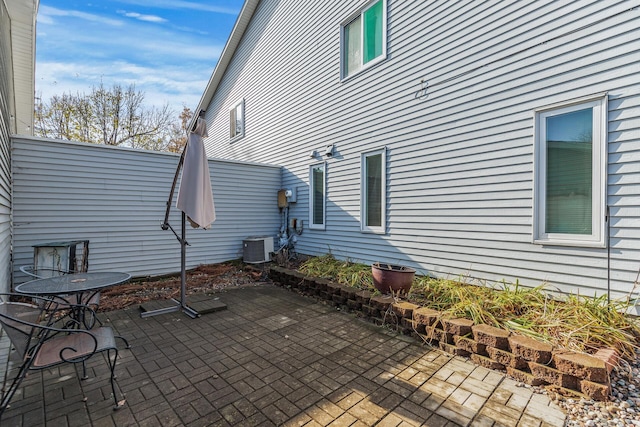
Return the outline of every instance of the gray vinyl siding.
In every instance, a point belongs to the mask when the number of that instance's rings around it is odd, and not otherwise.
[[[178,272],[180,268],[180,245],[171,231],[162,231],[160,225],[164,219],[166,204],[179,157],[175,154],[139,151],[105,146],[29,138],[14,138],[13,156],[14,186],[14,262],[15,284],[26,280],[18,269],[33,262],[33,245],[39,243],[90,239],[89,269],[94,271],[105,270],[129,272],[134,277]],[[276,197],[281,182],[280,167],[210,159],[209,163],[217,217],[210,230],[193,229],[187,224],[187,268],[203,264],[221,262],[242,257],[242,240],[249,236],[262,235],[274,236],[280,226]],[[176,188],[169,223],[180,234],[180,213],[175,207]]]
[[[11,182],[10,159],[10,137],[11,103],[13,98],[12,85],[13,78],[12,69],[10,26],[11,22],[4,2],[0,0],[0,292],[6,292],[10,291],[11,277],[10,273],[11,259]]]
[[[611,208],[611,285],[614,297],[626,296],[632,289],[640,263],[640,87],[638,80],[640,49],[637,2],[626,1],[446,2],[388,0],[388,59],[346,80],[340,81],[340,24],[363,5],[364,1],[305,2],[265,0],[260,2],[206,110],[210,135],[205,144],[211,156],[278,164],[283,167],[283,186],[298,188],[298,199],[289,216],[304,219],[305,230],[298,240],[298,251],[309,254],[331,253],[365,262],[383,261],[411,265],[423,273],[452,277],[463,276],[478,282],[507,280],[533,286],[547,283],[550,288],[590,295],[607,292],[607,249],[532,245],[534,109],[603,92],[608,92],[608,203]],[[360,153],[387,147],[387,233],[383,235],[360,233]],[[308,157],[312,149],[322,153],[327,144],[335,144],[335,155],[327,161],[327,195],[326,230],[308,230],[308,167],[322,160]],[[245,99],[245,137],[229,143],[229,109],[240,97]],[[423,79],[429,83],[427,96],[415,98]]]

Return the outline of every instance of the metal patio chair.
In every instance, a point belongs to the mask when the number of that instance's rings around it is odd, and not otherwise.
[[[87,360],[98,353],[107,352],[107,360],[110,370],[110,379],[114,402],[114,410],[124,405],[125,399],[118,400],[115,381],[115,370],[118,354],[114,333],[110,327],[101,327],[90,330],[74,328],[57,328],[46,324],[37,323],[45,313],[42,307],[37,304],[20,302],[2,301],[0,305],[0,323],[20,358],[21,364],[16,375],[8,388],[4,389],[0,403],[0,417],[5,412],[12,398],[29,371],[45,369],[66,363],[82,364],[82,379],[87,379],[85,364]],[[53,310],[57,309],[55,302],[51,302]]]

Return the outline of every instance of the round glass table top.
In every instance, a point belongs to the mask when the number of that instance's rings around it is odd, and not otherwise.
[[[101,289],[123,283],[130,279],[131,275],[127,273],[117,272],[87,272],[69,274],[47,278],[38,279],[20,284],[14,290],[19,293],[38,295],[46,295],[69,294]]]

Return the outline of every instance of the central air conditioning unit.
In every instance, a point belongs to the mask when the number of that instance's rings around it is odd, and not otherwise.
[[[274,242],[273,237],[263,236],[252,236],[243,240],[243,261],[246,263],[262,263],[270,261],[270,255],[274,250]]]

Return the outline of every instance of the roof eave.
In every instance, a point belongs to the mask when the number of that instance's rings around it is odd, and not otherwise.
[[[236,50],[242,39],[260,0],[246,0],[239,14],[233,29],[220,56],[202,96],[192,118],[189,129],[193,127],[195,120],[198,116],[199,112],[206,109],[214,95],[234,55]]]

